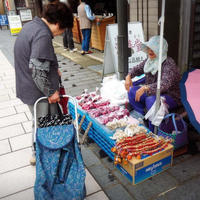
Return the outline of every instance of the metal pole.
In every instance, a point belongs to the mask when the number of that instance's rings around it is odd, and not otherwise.
[[[142,20],[143,30],[144,28],[144,4],[143,0],[142,1]]]
[[[117,0],[117,12],[118,30],[118,38],[117,36],[118,44],[118,78],[121,80],[125,79],[126,74],[127,76],[128,70],[128,22],[127,24],[128,20],[127,8],[128,4],[127,5],[127,0]]]
[[[147,6],[147,38],[145,39],[149,40],[149,1],[147,0],[146,4]]]
[[[137,21],[139,21],[139,0],[137,0]]]
[[[158,70],[157,87],[156,100],[156,104],[155,115],[158,111],[160,106],[160,88],[161,72],[161,66],[162,62],[161,64],[162,57],[163,41],[164,26],[165,10],[165,0],[162,0],[162,8],[161,17],[159,21],[160,23],[160,37],[159,54],[159,59]],[[158,127],[155,126],[154,131],[155,134],[157,134]]]

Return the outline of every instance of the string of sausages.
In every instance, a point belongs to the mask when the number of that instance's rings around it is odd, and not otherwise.
[[[139,133],[131,137],[128,137],[124,138],[117,143],[111,150],[111,151],[115,153],[115,157],[114,162],[115,164],[122,163],[127,164],[128,162],[128,160],[130,160],[134,157],[138,158],[136,159],[142,159],[140,158],[144,155],[151,155],[160,151],[164,149],[168,146],[168,144],[172,142],[171,140],[167,140],[162,137],[153,137],[153,134],[151,133],[147,134],[143,133]]]

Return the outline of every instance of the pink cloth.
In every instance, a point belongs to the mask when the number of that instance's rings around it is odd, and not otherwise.
[[[200,123],[200,69],[196,69],[188,74],[188,77],[185,83],[187,98],[188,101],[193,111],[197,121]]]

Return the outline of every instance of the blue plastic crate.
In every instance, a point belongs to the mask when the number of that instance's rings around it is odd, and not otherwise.
[[[114,159],[114,153],[110,151],[112,147],[115,146],[115,140],[114,142],[111,138],[110,140],[110,136],[113,136],[113,131],[111,131],[104,126],[102,125],[93,118],[92,118],[89,116],[88,116],[91,122],[92,120],[92,125],[93,131],[91,135],[90,136],[101,148],[113,161]]]
[[[79,107],[78,108],[77,112],[80,114],[79,121],[80,122],[82,116],[84,115],[86,116],[82,126],[82,127],[85,131],[90,121],[92,122],[92,125],[88,133],[88,136],[95,141],[95,143],[110,157],[113,161],[114,159],[114,154],[115,153],[111,152],[111,148],[115,145],[115,141],[114,141],[109,137],[113,136],[114,131],[111,131],[104,126],[99,123],[98,121],[93,118],[89,116],[89,114],[84,111]],[[69,102],[68,109],[69,107],[69,111],[73,118],[74,120],[75,115],[74,111],[74,107],[73,103]]]
[[[100,135],[104,138],[102,139],[106,139],[106,143],[107,142],[109,146],[113,147],[115,145],[115,141],[110,138],[112,135],[113,137],[114,131],[112,131],[105,126],[101,124],[95,119],[89,116],[88,117],[91,122],[92,120],[94,130],[96,131],[96,134]]]

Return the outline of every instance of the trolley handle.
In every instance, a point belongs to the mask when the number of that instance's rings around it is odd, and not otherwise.
[[[74,108],[75,110],[75,126],[77,137],[77,141],[79,144],[79,136],[78,121],[77,106],[77,101],[74,97],[67,95],[60,95],[61,98],[67,97],[71,99],[72,99],[73,102],[75,106]],[[37,126],[37,122],[36,111],[37,105],[41,100],[48,99],[47,97],[42,97],[38,99],[37,100],[34,105],[34,133],[36,136]]]

